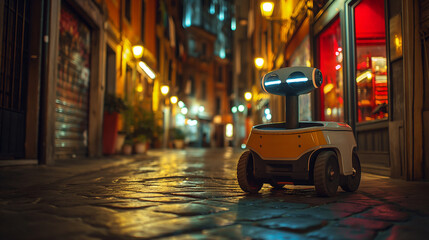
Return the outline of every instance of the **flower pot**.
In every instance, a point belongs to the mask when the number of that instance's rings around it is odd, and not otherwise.
[[[134,152],[137,154],[142,154],[146,153],[147,149],[147,145],[146,142],[137,142],[139,143],[135,143],[134,148]]]
[[[175,139],[174,142],[175,148],[178,149],[184,149],[185,143],[184,145],[184,140],[180,139]]]
[[[121,153],[125,140],[126,136],[125,134],[118,133],[117,136],[117,138],[115,146],[115,152],[117,153]]]
[[[124,144],[123,147],[123,149],[122,150],[124,155],[131,155],[132,153],[132,145],[128,144]]]
[[[114,154],[115,152],[115,146],[117,139],[117,129],[119,113],[115,112],[112,113],[104,112],[103,121],[103,154],[108,155]]]

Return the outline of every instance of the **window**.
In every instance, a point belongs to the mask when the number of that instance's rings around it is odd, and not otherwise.
[[[202,43],[202,57],[205,58],[207,53],[207,48],[206,43]]]
[[[167,79],[170,83],[172,80],[172,70],[173,72],[172,65],[172,60],[169,60],[168,71],[168,79]]]
[[[126,72],[124,84],[124,97],[125,101],[129,103],[131,102],[133,97],[132,94],[133,84],[132,75],[132,69],[127,63],[126,68]]]
[[[218,95],[216,98],[216,115],[220,115],[221,113],[221,99]]]
[[[323,75],[323,83],[320,89],[320,116],[322,121],[344,121],[343,101],[343,61],[342,44],[340,23],[340,19],[338,17],[334,22],[320,33],[317,39],[318,59],[320,69]]]
[[[207,96],[206,91],[207,93],[206,86],[206,81],[204,80],[202,81],[201,92],[201,98],[202,100],[206,100],[207,97],[206,94]]]
[[[131,0],[125,0],[125,14],[124,12],[125,18],[129,21],[127,22],[131,23]]]
[[[218,69],[218,82],[221,82],[219,83],[223,82],[223,70],[222,66],[219,66]]]
[[[356,72],[356,77],[355,81],[356,87],[357,121],[362,122],[386,118],[388,117],[388,98],[386,52],[385,15],[384,0],[362,0],[355,8],[355,14],[354,18],[355,24],[355,28],[356,64],[355,68]]]
[[[176,79],[177,81],[176,86],[178,87],[178,91],[179,93],[184,91],[183,86],[183,75],[179,74],[176,73]]]
[[[188,40],[188,54],[193,57],[196,57],[197,55],[196,44],[194,39],[190,38]]]
[[[194,76],[190,76],[187,82],[186,89],[185,93],[191,97],[194,97],[195,95],[195,81],[193,77]]]

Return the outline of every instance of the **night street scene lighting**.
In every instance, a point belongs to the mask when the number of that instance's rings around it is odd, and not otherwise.
[[[429,81],[429,10],[429,1],[409,0],[164,0],[68,0],[56,1],[24,0],[0,0],[0,234],[0,239],[426,239],[428,235],[429,211]]]

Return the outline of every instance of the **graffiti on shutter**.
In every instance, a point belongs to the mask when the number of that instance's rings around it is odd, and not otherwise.
[[[55,139],[55,150],[56,158],[73,158],[87,155],[88,136],[88,123],[90,64],[90,41],[91,33],[89,27],[67,6],[64,1],[61,9],[59,46],[58,71],[56,87],[56,106]]]

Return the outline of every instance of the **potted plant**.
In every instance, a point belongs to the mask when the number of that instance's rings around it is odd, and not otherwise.
[[[173,136],[173,140],[175,148],[180,149],[184,149],[185,145],[184,142],[185,138],[185,134],[182,129],[178,128],[173,128],[173,132],[172,130]]]
[[[129,135],[127,135],[125,139],[123,147],[122,146],[122,151],[124,155],[130,155],[132,154],[133,144],[134,142],[131,136]]]
[[[120,152],[121,150],[123,154],[128,155],[132,154],[132,152],[134,141],[134,136],[135,138],[134,131],[135,127],[134,126],[135,122],[134,117],[135,119],[135,111],[133,106],[131,106],[125,110],[122,114],[123,124],[121,134],[123,134],[124,138],[123,146],[118,146]]]
[[[147,137],[144,135],[140,135],[134,138],[134,152],[137,154],[141,154],[146,153],[147,149],[148,141],[147,142]]]
[[[152,111],[148,111],[141,107],[137,107],[134,118],[134,123],[135,153],[143,153],[146,151],[148,144],[153,138],[156,133],[158,128],[156,126],[155,117]]]
[[[128,108],[124,101],[120,98],[112,94],[106,94],[104,101],[104,105],[103,128],[103,154],[108,154],[106,155],[114,154],[118,138],[118,133],[117,128],[118,124],[119,114]]]

